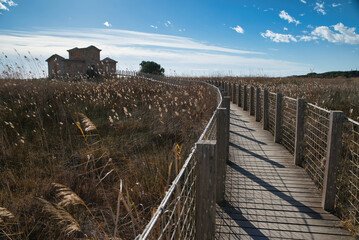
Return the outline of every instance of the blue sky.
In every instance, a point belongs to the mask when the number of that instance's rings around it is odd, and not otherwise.
[[[217,0],[183,0],[179,1],[151,0],[104,0],[100,1],[88,0],[63,0],[59,1],[45,0],[0,0],[0,50],[2,54],[1,61],[15,61],[19,58],[14,49],[21,55],[27,55],[28,51],[43,62],[46,70],[45,59],[55,53],[68,58],[67,49],[94,45],[102,49],[101,57],[110,57],[118,61],[118,69],[138,70],[141,60],[151,60],[160,63],[166,70],[166,74],[205,75],[282,76],[297,74],[305,74],[311,71],[320,72],[340,70],[355,70],[359,68],[359,0],[353,0],[255,0],[239,0],[235,1]]]

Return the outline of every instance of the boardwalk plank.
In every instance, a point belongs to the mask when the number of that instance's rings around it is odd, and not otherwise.
[[[226,191],[225,201],[216,206],[216,239],[336,239],[353,239],[347,230],[343,229],[338,218],[322,209],[321,204],[321,195],[307,173],[301,168],[293,164],[293,156],[281,145],[273,142],[274,138],[268,131],[262,130],[262,125],[254,121],[254,117],[232,104],[231,109],[230,140],[230,156],[227,164]]]

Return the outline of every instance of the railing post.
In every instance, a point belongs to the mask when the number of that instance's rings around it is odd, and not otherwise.
[[[216,186],[215,182],[216,164],[215,158],[216,142],[215,140],[201,140],[196,143],[197,147],[196,160],[197,160],[196,171],[196,212],[195,216],[196,226],[196,239],[214,239],[215,231],[215,200]]]
[[[327,149],[325,166],[325,170],[323,182],[322,203],[322,207],[327,211],[332,211],[334,208],[336,192],[336,184],[338,168],[341,153],[342,141],[342,135],[343,121],[344,115],[342,111],[330,111],[330,118],[328,135],[327,144]]]
[[[305,105],[305,99],[301,98],[298,98],[297,100],[296,119],[296,123],[295,142],[294,161],[295,165],[301,166],[302,165],[303,157],[303,153],[304,133],[304,129]]]
[[[248,110],[248,106],[247,95],[247,87],[248,86],[244,85],[243,92],[243,110],[246,111]]]
[[[282,131],[281,127],[282,117],[281,110],[282,112],[282,100],[283,96],[281,93],[277,93],[276,96],[276,104],[275,121],[275,125],[274,140],[276,143],[280,143],[282,136]]]
[[[263,116],[262,114],[263,120],[263,128],[264,130],[268,130],[269,128],[269,104],[268,106],[269,99],[268,90],[265,89],[263,92]]]
[[[250,115],[254,115],[255,113],[254,98],[255,100],[254,95],[254,88],[252,85],[250,88]]]
[[[224,98],[223,96],[222,108],[226,108],[227,112],[226,117],[226,124],[225,122],[226,129],[226,133],[225,131],[226,137],[226,149],[225,158],[227,162],[229,159],[229,136],[230,118],[230,98],[229,96],[225,96]]]
[[[216,134],[217,138],[216,153],[216,202],[219,203],[224,201],[225,190],[226,168],[226,154],[227,152],[226,147],[228,146],[227,129],[227,108],[218,108],[216,113],[217,123],[217,129]]]
[[[230,83],[228,83],[228,91],[230,99],[231,102],[232,100],[232,84]]]
[[[255,118],[257,122],[260,122],[261,118],[261,107],[260,96],[261,90],[260,88],[256,88],[256,99],[255,103],[256,101],[255,110]]]
[[[232,95],[232,100],[233,104],[236,104],[237,103],[236,92],[237,89],[236,84],[233,84],[232,91],[233,92]]]
[[[237,104],[238,102],[238,107],[242,107],[241,94],[241,84],[239,84],[238,87],[238,97]]]

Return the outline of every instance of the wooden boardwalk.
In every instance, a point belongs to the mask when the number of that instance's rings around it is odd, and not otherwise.
[[[340,227],[339,219],[321,208],[321,195],[310,178],[303,169],[293,164],[293,156],[281,145],[273,142],[273,136],[267,131],[262,130],[262,124],[256,122],[253,116],[231,103],[230,136],[230,155],[226,173],[226,201],[216,206],[216,239],[348,239],[353,239],[347,231]]]

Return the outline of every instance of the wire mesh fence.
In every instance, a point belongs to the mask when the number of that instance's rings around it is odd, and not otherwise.
[[[342,156],[339,165],[337,181],[336,207],[337,211],[341,216],[342,218],[346,219],[351,226],[359,225],[359,123],[347,118],[344,121],[343,127],[342,146]]]
[[[320,190],[323,188],[323,182],[325,166],[327,146],[328,133],[329,127],[329,120],[330,112],[327,110],[318,107],[312,104],[308,103],[306,109],[305,128],[304,139],[305,143],[304,160],[303,164],[305,169]]]
[[[195,219],[195,182],[196,178],[195,173],[196,160],[192,151],[192,154],[187,159],[181,170],[175,179],[172,184],[151,220],[141,235],[136,238],[138,239],[195,239],[195,233],[194,223]]]
[[[284,97],[283,99],[282,114],[282,138],[281,142],[284,147],[292,154],[294,154],[295,148],[295,142],[296,120],[296,110],[297,100],[289,97]]]
[[[275,120],[276,98],[276,94],[271,92],[269,92],[268,97],[268,113],[269,124],[268,129],[274,136],[275,128]]]
[[[196,193],[196,171],[195,171],[197,163],[195,155],[196,148],[194,147],[185,162],[178,174],[167,191],[164,197],[144,230],[136,239],[140,240],[155,239],[195,239],[196,230],[195,227],[195,219],[196,203],[195,199]],[[217,124],[216,111],[212,116],[205,129],[198,140],[212,140],[216,139],[216,126]],[[217,98],[218,108],[222,105],[222,95],[217,87]]]

